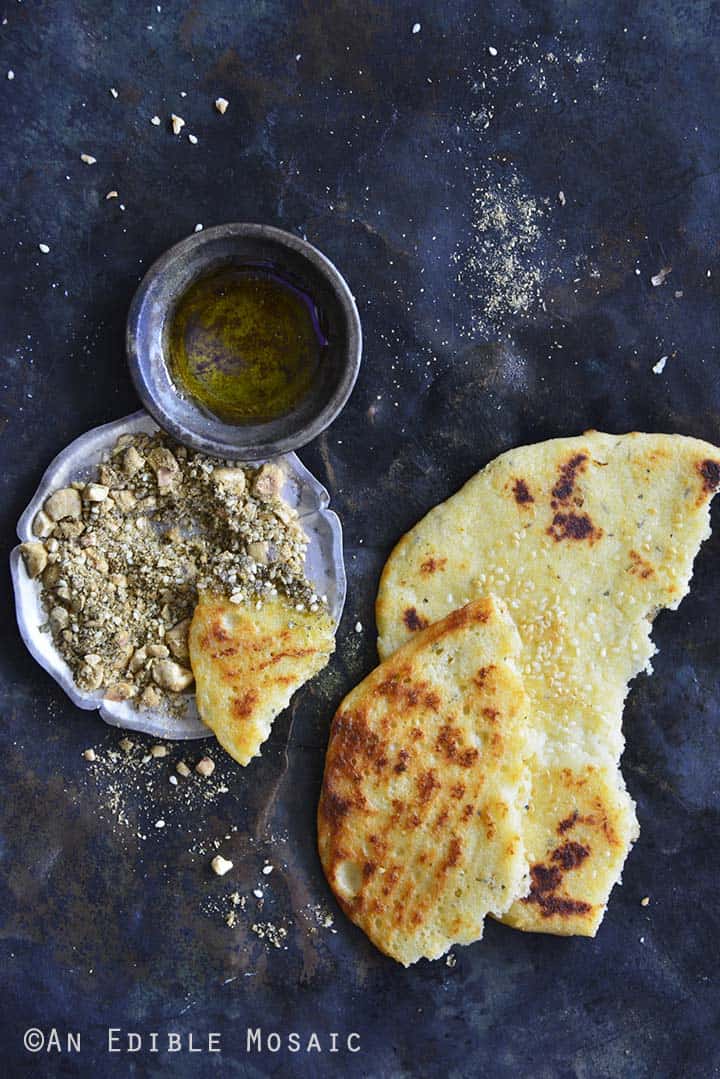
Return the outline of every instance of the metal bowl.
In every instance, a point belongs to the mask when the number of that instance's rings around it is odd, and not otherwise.
[[[143,404],[159,425],[179,441],[211,455],[250,462],[285,453],[309,442],[326,428],[344,407],[356,380],[360,364],[362,339],[358,312],[349,287],[334,265],[308,242],[276,228],[257,224],[235,223],[209,228],[174,245],[151,266],[134,296],[127,321],[126,348],[132,377]],[[166,353],[167,324],[177,301],[197,279],[225,265],[270,264],[278,273],[286,275],[312,296],[323,319],[323,331],[329,342],[324,361],[310,391],[292,412],[267,422],[244,425],[228,424],[201,408],[192,398],[182,395],[171,378]]]

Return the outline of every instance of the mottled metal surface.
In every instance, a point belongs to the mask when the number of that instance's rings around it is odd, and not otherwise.
[[[314,813],[329,722],[337,701],[375,662],[372,604],[382,561],[403,530],[493,456],[511,445],[595,427],[679,431],[720,441],[718,198],[718,8],[711,2],[471,3],[235,3],[229,0],[114,5],[25,0],[6,4],[0,35],[2,398],[2,524],[5,543],[49,459],[76,434],[137,407],[123,359],[123,327],[130,297],[150,261],[200,223],[259,220],[303,234],[335,260],[356,294],[365,332],[365,363],[346,412],[302,457],[329,488],[346,529],[350,595],[333,664],[278,722],[263,758],[243,772],[216,751],[227,792],[181,809],[166,759],[150,779],[117,782],[128,824],[113,823],[113,778],[80,757],[89,744],[105,755],[119,737],[95,716],[76,711],[25,652],[13,627],[7,576],[2,674],[0,904],[2,915],[0,1023],[4,1073],[11,1075],[266,1075],[576,1077],[710,1076],[718,1068],[718,604],[718,530],[699,555],[692,596],[656,622],[656,675],[637,679],[627,704],[624,769],[643,831],[595,941],[525,936],[490,923],[483,943],[456,951],[457,966],[423,963],[407,972],[384,959],[343,919],[310,935],[303,914],[309,903],[331,904],[314,850]],[[107,1026],[137,1031],[222,1032],[223,1054],[106,1054]],[[207,905],[236,887],[249,896],[261,878],[268,896],[262,920],[292,920],[286,950],[269,948],[251,930],[250,909],[231,931]],[[245,1054],[245,1030],[253,1026],[321,1035],[325,1053]],[[82,1031],[81,1054],[29,1054],[21,1045],[27,1026]],[[197,846],[227,834],[221,848],[237,868],[221,882]],[[330,1055],[327,1035],[359,1031],[361,1053]],[[535,304],[497,284],[505,255]],[[170,111],[187,120],[182,137],[167,130]],[[657,288],[649,278],[668,265],[673,273]],[[218,94],[231,101],[224,117],[212,109]],[[259,873],[265,856],[277,866],[269,879]]]

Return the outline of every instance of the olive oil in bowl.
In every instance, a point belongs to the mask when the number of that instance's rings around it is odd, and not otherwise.
[[[312,298],[270,267],[262,265],[227,265],[197,279],[179,299],[170,317],[167,337],[169,366],[178,389],[225,423],[240,425],[263,423],[291,413],[307,395],[319,370],[328,343],[320,327],[319,315]]]

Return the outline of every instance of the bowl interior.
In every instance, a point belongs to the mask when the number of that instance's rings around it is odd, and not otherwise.
[[[286,452],[309,441],[327,427],[346,402],[358,372],[361,344],[359,320],[351,293],[338,271],[319,251],[295,236],[267,226],[225,225],[197,234],[173,247],[154,264],[139,287],[129,312],[127,348],[133,379],[144,404],[159,424],[177,439],[216,456],[254,460]],[[312,297],[317,309],[322,332],[327,341],[322,361],[308,393],[291,412],[266,422],[240,425],[228,424],[204,410],[193,399],[178,392],[167,363],[167,329],[178,300],[196,280],[229,265],[241,266],[256,265],[270,268]]]

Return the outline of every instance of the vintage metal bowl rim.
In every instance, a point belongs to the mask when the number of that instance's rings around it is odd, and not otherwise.
[[[358,376],[362,353],[362,329],[355,299],[346,281],[332,261],[310,242],[275,226],[245,222],[234,222],[211,227],[189,236],[170,247],[154,261],[143,277],[132,298],[126,323],[126,353],[133,383],[144,406],[158,424],[178,441],[212,455],[250,461],[290,452],[305,445],[324,431],[340,413],[350,397]],[[176,260],[217,238],[256,236],[272,240],[304,256],[328,279],[347,317],[349,329],[343,375],[331,401],[309,422],[294,434],[267,441],[255,441],[243,444],[237,437],[242,428],[217,423],[235,438],[220,442],[195,433],[178,424],[172,414],[160,406],[154,396],[142,365],[138,347],[138,327],[141,310],[151,285]]]

